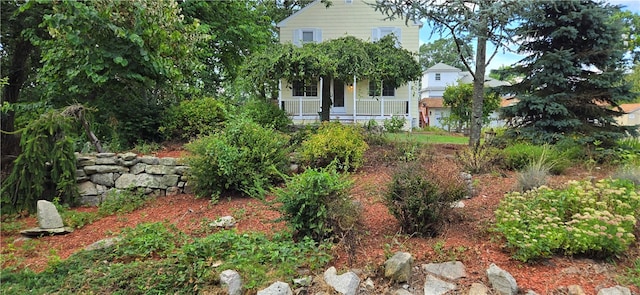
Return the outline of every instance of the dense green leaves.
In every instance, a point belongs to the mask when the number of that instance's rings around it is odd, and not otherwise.
[[[462,43],[458,44],[452,39],[440,39],[421,45],[419,49],[420,63],[423,71],[433,66],[438,63],[443,63],[466,71],[467,69],[462,59],[463,58],[469,66],[473,63],[473,49],[470,44]]]
[[[2,208],[3,212],[20,212],[24,210],[35,212],[37,200],[43,199],[51,201],[55,198],[59,198],[61,203],[73,204],[78,195],[75,172],[76,168],[73,142],[70,136],[73,122],[72,117],[66,116],[58,111],[50,111],[33,121],[25,129],[21,137],[20,147],[24,150],[15,161],[14,167],[11,173],[3,183],[0,191]]]
[[[630,128],[617,126],[613,118],[622,114],[617,108],[618,104],[631,98],[628,85],[622,83],[624,64],[620,25],[612,21],[611,16],[618,10],[610,6],[589,1],[564,1],[562,2],[537,2],[522,13],[527,20],[517,29],[523,36],[519,51],[531,54],[507,72],[525,75],[523,81],[505,89],[507,93],[515,94],[521,102],[504,110],[505,115],[514,129],[512,135],[517,135],[541,143],[555,142],[569,135],[574,135],[585,138],[589,142],[600,141],[608,146],[613,143],[614,139],[634,130]]]
[[[455,86],[447,86],[443,95],[443,103],[446,105],[451,107],[451,123],[458,127],[468,127],[471,122],[473,88],[473,84],[462,84]],[[490,91],[485,91],[483,107],[482,119],[484,123],[488,123],[491,112],[497,110],[500,105],[501,98],[496,92]]]

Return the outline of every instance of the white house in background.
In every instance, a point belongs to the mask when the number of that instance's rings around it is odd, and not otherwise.
[[[371,120],[383,121],[394,116],[402,116],[407,119],[408,127],[418,127],[418,83],[412,82],[398,88],[383,85],[380,91],[372,81],[362,80],[340,81],[339,80],[325,81],[319,80],[309,85],[281,80],[278,105],[289,114],[295,123],[302,124],[309,122],[318,122],[323,88],[328,82],[333,105],[330,110],[330,120],[365,123]],[[319,0],[317,0],[277,24],[281,43],[292,42],[295,46],[307,42],[321,42],[350,35],[366,41],[376,41],[389,34],[394,34],[402,48],[417,53],[419,48],[419,30],[423,24],[419,22],[407,22],[402,19],[384,20],[385,16],[372,7],[369,0],[332,0],[332,5],[328,8]]]
[[[454,85],[473,83],[473,77],[470,72],[461,70],[443,63],[438,63],[423,72],[421,82],[419,112],[420,116],[420,127],[431,126],[441,128],[446,128],[442,121],[450,116],[451,112],[449,107],[443,104],[443,95],[446,87]],[[509,83],[491,78],[485,78],[485,87],[493,87],[509,85]],[[497,112],[490,116],[491,120],[490,127],[504,126],[504,122],[499,119]]]

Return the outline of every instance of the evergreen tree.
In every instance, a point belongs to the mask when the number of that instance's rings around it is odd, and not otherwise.
[[[507,93],[515,94],[520,102],[504,110],[504,116],[510,121],[510,134],[531,140],[538,143],[555,142],[569,136],[576,136],[587,142],[599,141],[606,145],[628,132],[636,132],[633,128],[617,125],[614,118],[622,114],[618,107],[619,103],[631,99],[630,86],[624,82],[624,51],[620,26],[611,16],[620,8],[595,1],[542,1],[536,2],[522,12],[524,20],[518,30],[522,41],[518,52],[530,54],[511,69],[512,73],[524,75],[523,81],[505,89]]]

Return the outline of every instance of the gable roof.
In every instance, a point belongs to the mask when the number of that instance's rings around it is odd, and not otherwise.
[[[452,66],[442,63],[437,63],[437,64],[427,69],[425,72],[443,71],[450,72],[461,72],[461,70]]]
[[[292,19],[297,17],[305,11],[323,1],[321,0],[316,0],[299,10],[294,13],[283,20],[276,24],[276,27],[279,28],[286,26],[288,22]],[[419,26],[420,28],[424,25],[421,21],[413,19],[412,22],[414,26]],[[363,1],[361,0],[353,0],[356,1]]]
[[[627,114],[635,112],[640,110],[640,103],[635,103],[633,104],[620,104],[620,108]]]
[[[425,98],[421,100],[421,106],[429,108],[444,108],[443,99],[444,98]]]

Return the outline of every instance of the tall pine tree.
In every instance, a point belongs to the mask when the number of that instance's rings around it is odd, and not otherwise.
[[[575,136],[588,142],[599,141],[606,145],[612,143],[627,132],[634,132],[634,128],[616,125],[615,117],[622,114],[617,105],[631,98],[629,85],[623,82],[625,61],[623,57],[624,51],[620,27],[611,17],[620,8],[596,1],[535,1],[531,6],[523,11],[523,21],[518,30],[522,42],[518,51],[529,55],[509,70],[513,74],[520,74],[525,77],[521,82],[505,89],[509,93],[516,95],[520,102],[515,105],[504,109],[503,115],[510,121],[510,134],[539,143],[552,143],[569,136]]]

